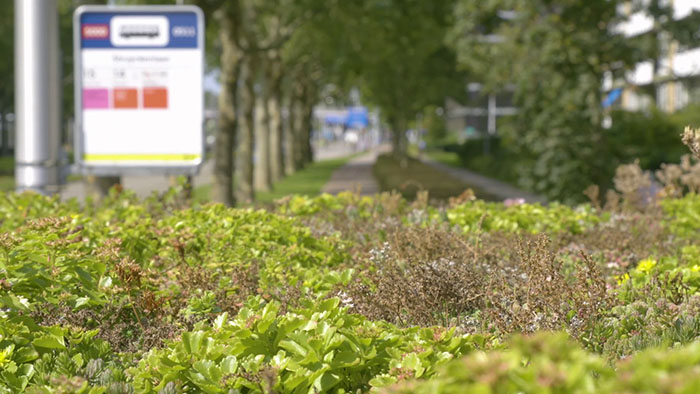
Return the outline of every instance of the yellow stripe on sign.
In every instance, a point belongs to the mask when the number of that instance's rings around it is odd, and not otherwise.
[[[202,156],[198,154],[84,154],[84,161],[194,161]]]

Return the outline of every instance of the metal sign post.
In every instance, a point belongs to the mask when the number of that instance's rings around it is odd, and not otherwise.
[[[31,190],[44,194],[57,193],[60,181],[59,155],[60,141],[60,108],[61,96],[58,30],[58,15],[55,1],[33,0],[15,0],[15,100],[16,122],[15,179],[17,192]]]
[[[76,162],[83,173],[97,175],[154,174],[192,174],[197,172],[204,155],[203,117],[204,23],[201,10],[193,6],[83,6],[74,13],[74,26],[76,93]]]

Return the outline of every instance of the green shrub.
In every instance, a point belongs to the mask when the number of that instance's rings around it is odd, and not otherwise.
[[[534,233],[549,233],[568,232],[574,234],[580,233],[600,222],[606,220],[605,216],[601,217],[590,207],[582,205],[572,210],[569,206],[553,203],[545,207],[538,204],[518,204],[510,206],[500,203],[489,203],[479,200],[472,202],[468,202],[446,210],[446,218],[450,224],[458,226],[465,232],[483,231],[487,232],[494,231],[514,232],[519,231]]]
[[[474,352],[463,358],[452,361],[440,370],[435,378],[424,382],[407,382],[386,390],[385,393],[417,393],[444,394],[472,392],[483,393],[597,393],[600,381],[613,375],[613,371],[602,359],[586,352],[562,333],[554,334],[545,333],[529,337],[515,337],[507,345],[507,350],[483,352]]]
[[[458,355],[464,354],[483,342],[481,337],[454,334],[454,330],[418,328],[398,329],[389,324],[368,321],[356,315],[349,314],[339,298],[331,298],[282,313],[278,302],[266,303],[259,299],[250,300],[235,319],[229,321],[226,314],[220,315],[212,325],[198,324],[194,331],[183,333],[180,339],[164,349],[153,350],[130,372],[135,377],[134,385],[139,392],[158,392],[173,382],[178,391],[217,393],[235,389],[246,391],[298,393],[317,392],[345,392],[366,391],[371,387],[384,386],[406,377],[428,377],[435,373],[434,368]]]
[[[363,198],[352,194],[284,198],[269,210],[233,209],[214,204],[190,206],[177,189],[141,201],[131,193],[114,190],[101,204],[66,202],[30,194],[0,196],[0,392],[75,393],[188,392],[361,392],[386,388],[401,392],[638,392],[645,387],[670,392],[694,391],[700,324],[700,248],[694,244],[699,230],[693,218],[699,207],[695,193],[636,210],[627,207],[609,212],[587,206],[507,204],[454,200],[447,206],[432,206],[423,192],[411,203],[395,193]]]

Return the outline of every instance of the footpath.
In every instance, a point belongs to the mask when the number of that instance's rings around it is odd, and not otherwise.
[[[380,192],[378,184],[374,178],[372,168],[378,155],[388,149],[386,146],[381,149],[375,150],[356,157],[334,172],[329,181],[323,188],[322,192],[334,194],[344,191],[353,191],[358,192],[362,195],[372,195]],[[521,199],[529,203],[546,203],[546,198],[526,192],[503,182],[484,176],[466,169],[447,166],[424,156],[420,158],[424,163],[450,175],[473,187],[481,190],[501,200],[512,199]]]
[[[457,168],[440,163],[425,156],[420,159],[425,163],[450,175],[462,181],[467,184],[479,189],[501,200],[512,199],[522,199],[526,202],[531,203],[547,203],[544,197],[523,191],[509,184],[493,179],[463,168]]]
[[[352,191],[357,192],[361,195],[372,195],[380,192],[379,186],[374,177],[372,169],[377,157],[382,149],[375,149],[352,159],[334,172],[329,180],[321,190],[323,193],[336,194],[345,191]]]

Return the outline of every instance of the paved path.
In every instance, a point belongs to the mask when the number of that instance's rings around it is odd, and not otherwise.
[[[354,158],[333,173],[327,184],[322,189],[323,193],[337,194],[343,191],[352,191],[359,192],[360,195],[372,195],[380,192],[379,186],[375,180],[372,169],[377,157],[381,150],[377,149]]]
[[[313,146],[314,155],[313,156],[314,160],[317,161],[346,157],[351,155],[357,152],[355,147],[353,144],[343,141],[334,141],[321,145],[316,142]]]
[[[171,177],[163,175],[150,175],[146,176],[123,176],[122,181],[124,188],[133,191],[140,197],[147,197],[154,192],[162,193],[168,190],[172,186],[171,181]],[[67,183],[62,189],[61,194],[62,199],[76,198],[81,201],[85,198],[86,194],[85,184],[82,180],[78,180]],[[198,174],[193,177],[193,188],[213,183],[213,170],[214,164],[213,160],[209,160],[203,165]]]
[[[544,197],[523,191],[511,185],[502,182],[479,174],[463,168],[456,168],[440,163],[425,156],[422,156],[421,160],[434,167],[449,174],[454,177],[499,199],[512,199],[521,198],[530,203],[547,203]]]

